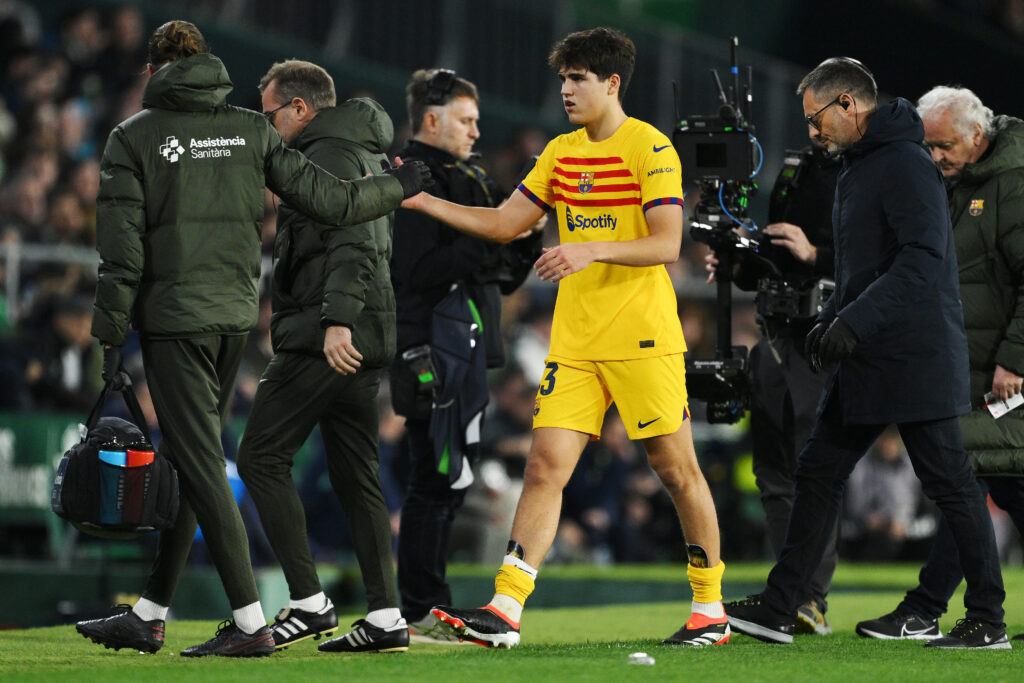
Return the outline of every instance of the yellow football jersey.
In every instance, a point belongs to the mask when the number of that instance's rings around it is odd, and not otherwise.
[[[561,242],[628,241],[650,235],[644,211],[660,204],[682,204],[682,184],[679,158],[667,137],[651,125],[630,117],[606,140],[591,143],[584,128],[552,139],[518,190],[544,210],[556,209]],[[625,360],[685,352],[674,289],[664,265],[634,267],[596,262],[560,281],[553,321],[550,354],[578,360]]]

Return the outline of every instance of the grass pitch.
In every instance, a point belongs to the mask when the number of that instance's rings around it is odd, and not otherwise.
[[[916,579],[917,566],[843,565],[837,573],[828,615],[836,633],[828,637],[798,636],[792,646],[770,645],[735,633],[727,646],[701,650],[661,646],[657,642],[677,629],[689,613],[688,601],[526,610],[523,621],[523,645],[511,650],[490,650],[474,645],[447,646],[413,645],[408,653],[388,655],[345,655],[318,653],[314,641],[306,641],[261,660],[238,660],[218,658],[188,659],[176,655],[183,647],[211,638],[216,622],[169,621],[165,647],[155,655],[106,650],[79,636],[71,625],[0,633],[0,678],[5,681],[253,681],[257,680],[448,681],[631,681],[708,680],[717,681],[950,680],[1021,681],[1024,669],[1024,641],[1015,641],[1011,651],[957,651],[925,649],[920,642],[862,640],[853,633],[855,622],[891,611]],[[545,569],[543,578],[679,582],[685,592],[685,567],[620,567],[612,569],[572,567]],[[1024,570],[1016,567],[1004,571],[1008,633],[1024,633]],[[768,566],[735,564],[726,569],[725,597],[730,600],[762,586]],[[940,622],[946,632],[963,613],[962,591],[951,600],[951,612]],[[656,658],[653,666],[630,665],[627,655],[641,650]],[[455,573],[489,575],[489,568],[456,568]],[[467,604],[481,603],[490,596],[474,596]],[[362,615],[343,615],[342,625]]]

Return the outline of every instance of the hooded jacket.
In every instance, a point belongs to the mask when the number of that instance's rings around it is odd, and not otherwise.
[[[1024,475],[1024,409],[1017,408],[995,421],[983,406],[983,397],[991,388],[996,364],[1018,375],[1024,375],[1024,121],[1000,115],[994,119],[995,134],[986,153],[978,162],[965,165],[958,182],[949,189],[948,197],[959,266],[959,276],[969,351],[970,373],[970,398],[974,410],[961,418],[965,444],[977,473],[984,475]]]
[[[365,222],[397,208],[403,196],[399,180],[386,176],[351,182],[341,181],[308,161],[301,153],[286,148],[268,120],[259,113],[225,104],[225,97],[233,87],[223,64],[212,54],[199,54],[164,64],[148,81],[143,94],[143,110],[114,128],[102,156],[97,215],[97,247],[101,257],[92,332],[102,343],[122,345],[130,321],[143,337],[177,338],[248,332],[257,321],[257,281],[260,274],[260,236],[264,203],[264,186],[322,222],[334,225]]]
[[[817,319],[828,322],[837,315],[852,328],[858,339],[851,356],[833,366],[826,396],[838,391],[844,422],[883,424],[942,419],[969,412],[967,344],[960,301],[956,253],[942,177],[922,145],[924,130],[920,117],[909,102],[901,98],[879,107],[869,121],[862,137],[846,151],[838,182],[833,212],[834,256],[836,290]]]
[[[278,230],[274,250],[273,315],[270,329],[275,352],[296,352],[323,358],[324,328],[335,324],[349,327],[353,332],[353,345],[363,356],[362,367],[385,367],[395,354],[395,299],[391,283],[389,263],[392,247],[393,213],[343,230],[328,230],[283,201],[278,208]],[[340,178],[359,178],[382,169],[394,130],[391,119],[376,101],[360,98],[320,111],[289,145]]]

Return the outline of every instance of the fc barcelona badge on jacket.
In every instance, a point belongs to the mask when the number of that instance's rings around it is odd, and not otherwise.
[[[984,207],[984,200],[979,199],[975,199],[971,201],[969,206],[968,211],[971,216],[979,216],[982,214]]]
[[[593,171],[584,171],[580,173],[580,179],[578,185],[579,192],[584,194],[589,192],[593,187],[594,175],[595,175]]]

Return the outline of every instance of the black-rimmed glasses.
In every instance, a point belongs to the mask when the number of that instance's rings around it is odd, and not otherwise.
[[[804,117],[807,124],[820,132],[820,123],[819,118],[822,113],[830,107],[840,103],[842,94],[812,114]]]
[[[269,111],[265,111],[261,112],[263,116],[265,116],[271,124],[273,124],[276,113],[282,109],[290,105],[292,101],[289,101],[281,105],[274,109]]]

